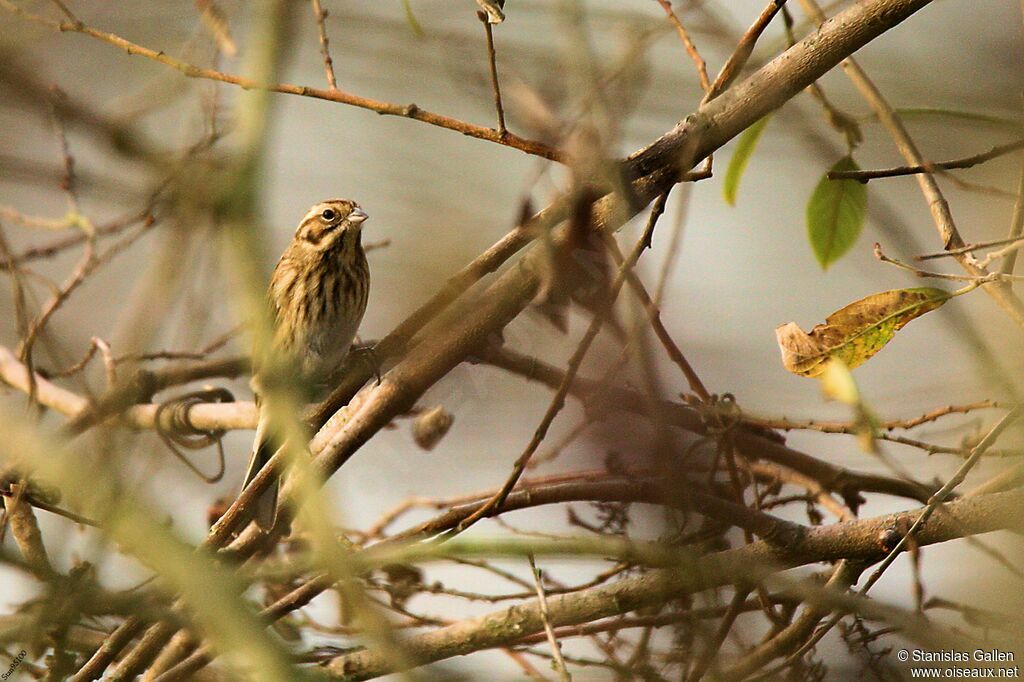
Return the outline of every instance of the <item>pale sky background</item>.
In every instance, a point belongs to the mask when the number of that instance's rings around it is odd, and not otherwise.
[[[786,373],[779,360],[773,329],[792,319],[808,330],[833,311],[872,292],[924,284],[874,259],[871,245],[879,240],[894,257],[942,248],[926,205],[912,177],[871,182],[868,221],[854,251],[823,273],[807,244],[803,210],[822,173],[843,154],[843,140],[823,123],[817,104],[804,94],[785,106],[772,120],[744,176],[736,208],[722,200],[722,179],[734,144],[716,155],[716,177],[692,187],[680,255],[667,287],[663,321],[712,392],[732,392],[745,409],[778,416],[844,418],[847,409],[824,402],[816,382]],[[379,339],[460,267],[513,227],[522,198],[537,174],[537,159],[424,124],[317,100],[277,95],[277,116],[268,146],[265,209],[272,240],[264,246],[267,272],[310,203],[336,195],[357,199],[367,211],[366,240],[391,239],[391,246],[371,253],[372,291],[361,337]],[[429,391],[421,405],[445,404],[456,419],[443,444],[428,454],[413,445],[407,420],[373,438],[332,480],[328,488],[346,525],[363,527],[405,496],[445,496],[499,485],[536,426],[551,393],[493,369],[463,364]],[[494,125],[482,31],[470,0],[411,0],[426,37],[417,37],[406,23],[401,2],[325,2],[339,87],[361,95],[419,106],[485,125]],[[1023,83],[1020,5],[1010,2],[967,3],[940,0],[856,55],[894,106],[964,109],[1019,119]],[[1020,383],[1024,365],[1020,331],[978,290],[911,324],[883,351],[854,374],[867,401],[882,418],[912,417],[942,405],[1002,397],[961,333],[970,324],[984,340],[1005,381]],[[50,33],[0,13],[0,55],[111,115],[151,99],[209,87],[85,37]],[[571,69],[557,3],[512,0],[495,35],[502,78],[520,78],[556,103]],[[692,110],[701,99],[693,68],[673,31],[663,30],[647,55],[645,84],[628,108],[619,154],[639,149]],[[147,435],[126,476],[164,502],[181,534],[196,542],[204,535],[205,508],[216,496],[235,492],[242,476],[251,433],[226,438],[229,472],[218,486],[203,486]],[[81,357],[92,335],[112,339],[128,292],[145,275],[148,254],[162,248],[168,233],[159,229],[84,285],[51,323],[71,358]],[[1009,611],[1021,605],[1019,582],[961,542],[925,550],[923,567],[927,593]],[[87,23],[180,56],[196,25],[193,3],[161,0],[127,12],[123,3],[77,2],[72,7]],[[141,171],[73,129],[69,140],[83,178],[101,176],[115,183],[111,193],[84,193],[83,208],[98,221],[138,205],[130,192],[143,186]],[[20,103],[0,82],[0,153],[56,168],[60,158],[46,116]],[[586,2],[598,60],[611,63],[637,31],[663,26],[663,12],[653,0]],[[739,0],[682,12],[713,75],[729,52],[722,47],[734,40],[762,9],[760,0]],[[938,160],[972,154],[1015,138],[1000,126],[914,118],[908,124],[927,158]],[[1013,200],[963,191],[941,180],[963,237],[971,242],[1005,237]],[[568,337],[561,338],[535,315],[524,315],[505,332],[508,346],[563,365],[587,323],[577,315]],[[26,184],[0,163],[0,202],[31,214],[60,216],[66,208],[58,187]],[[204,327],[175,307],[176,320],[153,348],[195,348],[237,324],[227,307],[215,305]],[[311,12],[302,9],[284,81],[323,87],[324,79]],[[790,445],[859,471],[887,471],[884,465],[859,450],[854,438],[791,433]],[[200,120],[194,95],[141,123],[150,136],[173,147],[195,140]],[[596,467],[607,450],[629,446],[609,428],[597,428],[546,471]],[[94,556],[88,536],[41,512],[44,537],[67,540],[51,549],[61,563]],[[856,159],[864,169],[903,163],[883,128],[867,121]],[[950,476],[958,462],[893,447],[886,450],[921,480]],[[958,176],[1008,191],[1016,189],[1020,158],[1012,155]],[[653,286],[683,192],[677,192],[640,272]],[[970,431],[947,428],[960,423],[987,429],[997,415],[988,411],[917,432],[920,437],[953,444]],[[856,116],[869,110],[838,69],[821,81],[834,102]],[[871,594],[910,607],[909,575],[901,559]],[[446,671],[487,670],[502,680],[516,672],[499,653],[446,663]],[[0,569],[0,611],[26,599],[35,588],[18,574]],[[564,509],[510,517],[521,525],[565,530]],[[16,344],[12,303],[5,284],[0,300],[0,344]],[[194,301],[220,300],[227,294],[221,279],[213,277],[192,281]],[[596,377],[618,352],[606,338],[581,374]],[[16,250],[50,238],[15,225],[3,225]],[[102,568],[113,585],[127,585],[145,574],[116,563]],[[914,506],[909,500],[871,498],[863,517]],[[554,424],[551,443],[577,423],[582,412],[572,403]],[[73,251],[38,269],[61,280],[79,254]],[[673,367],[659,355],[665,387],[675,393],[686,388]],[[224,2],[238,37],[244,38],[244,2]],[[781,22],[769,28],[755,57],[781,44]],[[1020,544],[995,535],[987,539],[1019,558]],[[554,186],[545,179],[534,190],[535,205],[542,206]],[[588,574],[577,565],[553,569],[561,579]],[[523,131],[514,100],[508,101],[509,127]],[[990,462],[969,479],[967,487],[999,470]],[[638,224],[621,232],[624,249],[636,238]],[[246,381],[218,382],[247,397]],[[436,573],[453,584],[471,579],[459,573]],[[228,106],[238,92],[224,85],[220,93]],[[93,388],[103,387],[99,373],[90,375]],[[432,602],[411,602],[430,613]],[[194,456],[212,468],[213,456]],[[222,68],[239,72],[237,59]],[[959,274],[948,262],[933,265]],[[182,260],[200,257],[183,249]]]

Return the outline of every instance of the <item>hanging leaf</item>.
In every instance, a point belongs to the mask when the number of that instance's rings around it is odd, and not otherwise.
[[[730,160],[726,173],[723,188],[724,199],[731,206],[735,206],[740,180],[767,124],[770,116],[765,116],[746,129],[739,137],[736,148]]]
[[[852,429],[861,448],[867,453],[877,453],[876,434],[878,430],[878,420],[862,399],[860,392],[849,368],[843,361],[837,358],[832,358],[822,363],[822,370],[818,378],[822,391],[826,398],[840,402],[851,407],[853,411]]]
[[[418,21],[413,11],[409,0],[402,0],[406,19],[412,31],[417,37],[422,38],[426,35],[422,27]]]
[[[798,375],[814,377],[825,371],[824,363],[833,358],[843,361],[848,368],[854,368],[865,362],[889,342],[898,330],[915,318],[944,304],[953,295],[943,290],[925,287],[887,291],[869,296],[848,305],[829,316],[824,324],[816,325],[810,333],[806,333],[793,321],[777,327],[776,333],[784,367],[789,371]]]
[[[818,377],[822,391],[826,398],[851,406],[858,406],[861,401],[859,390],[848,366],[839,359],[830,359],[822,364],[822,371]]]
[[[862,229],[867,205],[867,186],[856,180],[829,180],[827,174],[818,183],[807,205],[807,222],[809,239],[819,264],[825,269],[842,256],[853,246]],[[846,156],[831,167],[830,172],[852,171],[860,169],[851,157]]]

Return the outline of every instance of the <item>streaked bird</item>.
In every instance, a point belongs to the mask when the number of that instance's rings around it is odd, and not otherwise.
[[[368,265],[361,243],[361,226],[368,216],[356,203],[349,200],[334,199],[315,204],[304,216],[273,272],[267,295],[274,327],[272,352],[299,371],[301,381],[312,386],[324,386],[349,352],[366,308],[370,282]],[[267,410],[261,409],[253,449],[242,489],[252,481],[280,445],[280,439],[269,431]],[[270,529],[274,524],[279,484],[276,480],[258,499],[253,516],[261,528]],[[252,384],[259,400],[266,362],[257,356]]]

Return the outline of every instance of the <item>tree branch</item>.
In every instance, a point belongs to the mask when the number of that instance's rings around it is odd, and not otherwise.
[[[761,541],[738,548],[694,559],[691,565],[657,571],[572,594],[548,598],[549,622],[555,627],[579,624],[665,602],[685,595],[741,581],[755,581],[782,570],[811,563],[849,559],[877,561],[888,552],[881,538],[899,522],[914,522],[921,510],[913,510],[898,514],[811,528],[801,540],[781,549]],[[537,599],[405,639],[403,646],[420,665],[514,642],[525,636],[544,630]],[[1018,529],[1024,527],[1017,511],[1024,502],[1024,490],[968,498],[945,505],[917,537],[922,546],[1005,528]],[[336,657],[326,667],[338,678],[350,681],[368,679],[391,671],[390,663],[377,652],[365,650]]]
[[[381,115],[404,117],[512,148],[547,159],[561,161],[561,153],[538,141],[525,139],[509,132],[474,125],[458,119],[424,110],[415,104],[400,105],[367,98],[334,88],[322,89],[285,83],[262,83],[249,78],[198,66],[171,56],[163,52],[139,45],[112,33],[99,30],[78,22],[59,22],[28,12],[9,0],[0,0],[0,8],[55,31],[79,33],[107,43],[132,55],[138,55],[173,68],[189,78],[209,80],[235,85],[247,90],[263,90],[341,103],[369,110]]]

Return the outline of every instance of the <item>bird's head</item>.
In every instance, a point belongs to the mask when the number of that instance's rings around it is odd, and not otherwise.
[[[359,244],[359,236],[362,224],[369,216],[355,202],[343,199],[332,199],[315,204],[307,213],[296,230],[295,241],[308,248],[322,251],[345,245],[355,246]]]

